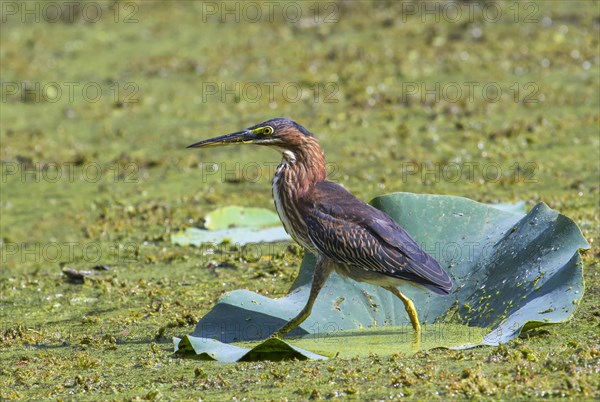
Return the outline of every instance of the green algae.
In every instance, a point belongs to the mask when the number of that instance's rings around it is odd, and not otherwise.
[[[598,10],[594,2],[497,2],[504,15],[497,23],[481,17],[436,23],[434,15],[401,15],[402,2],[376,4],[365,2],[331,3],[341,11],[335,23],[286,21],[229,23],[202,19],[203,2],[119,2],[122,17],[135,10],[136,24],[105,17],[98,22],[21,22],[19,13],[2,23],[0,58],[4,82],[98,83],[106,94],[96,102],[86,102],[79,91],[72,102],[65,96],[55,102],[19,92],[2,100],[0,137],[2,270],[0,278],[0,373],[0,399],[220,400],[225,399],[319,399],[480,398],[501,399],[563,397],[574,399],[598,398],[599,321],[598,243]],[[553,327],[540,327],[506,345],[463,351],[441,350],[333,358],[325,362],[243,363],[227,366],[172,357],[171,337],[191,332],[195,323],[224,292],[242,287],[270,296],[282,296],[293,283],[302,255],[296,246],[279,245],[260,256],[229,245],[211,250],[176,247],[169,242],[172,232],[201,224],[203,215],[222,205],[272,208],[269,178],[280,156],[267,149],[222,149],[205,156],[183,148],[192,142],[276,116],[290,116],[316,133],[324,148],[332,176],[364,200],[393,191],[460,195],[483,202],[526,202],[528,209],[540,201],[577,221],[593,249],[583,255],[586,292],[570,322]],[[460,84],[472,81],[484,84],[497,81],[504,93],[498,102],[488,102],[480,95],[451,102],[441,97],[403,96],[403,84]],[[289,103],[280,92],[250,102],[241,95],[238,103],[221,91],[203,100],[202,84],[247,85],[264,82],[300,83],[308,98]],[[61,265],[84,271],[100,264],[110,267],[76,285],[65,282]],[[52,162],[61,165],[62,179],[53,182]],[[458,163],[463,175],[455,180],[454,164]],[[216,172],[205,167],[217,163],[224,169]],[[523,103],[530,94],[540,102]],[[523,21],[530,14],[537,22]]]

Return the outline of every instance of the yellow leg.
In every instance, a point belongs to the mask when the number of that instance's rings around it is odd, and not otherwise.
[[[407,297],[402,294],[397,288],[393,287],[387,287],[386,289],[391,292],[400,299],[401,299],[404,304],[406,312],[407,312],[411,321],[413,327],[415,331],[419,332],[421,331],[421,327],[418,319],[418,315],[415,307],[412,301]]]
[[[297,327],[309,317],[316,299],[321,289],[332,271],[332,268],[328,261],[319,258],[316,265],[310,292],[309,298],[306,304],[299,314],[274,333],[271,337],[282,338],[288,333]]]

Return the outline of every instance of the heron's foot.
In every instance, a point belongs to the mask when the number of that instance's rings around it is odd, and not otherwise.
[[[421,338],[422,334],[419,329],[412,332],[412,338],[411,347],[414,352],[418,352],[421,348]]]
[[[307,319],[311,312],[305,309],[299,313],[296,317],[291,320],[278,330],[269,337],[271,338],[276,338],[281,339]]]
[[[275,332],[268,338],[272,339],[274,338],[279,339],[283,339],[291,329],[286,329],[287,323],[286,325]]]

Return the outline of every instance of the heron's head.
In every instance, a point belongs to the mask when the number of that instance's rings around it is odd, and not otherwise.
[[[274,146],[281,149],[293,149],[301,146],[306,142],[308,138],[313,138],[313,134],[299,124],[288,118],[274,118],[247,128],[241,131],[212,138],[201,141],[188,146],[188,148],[198,148],[237,144],[252,144],[270,146]]]

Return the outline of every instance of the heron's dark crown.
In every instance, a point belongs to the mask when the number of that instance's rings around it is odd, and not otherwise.
[[[288,118],[283,118],[273,118],[248,128],[248,130],[251,130],[266,126],[271,126],[274,130],[275,133],[287,131],[291,129],[295,129],[300,133],[306,136],[310,137],[314,137],[312,133],[304,127],[296,122]]]

